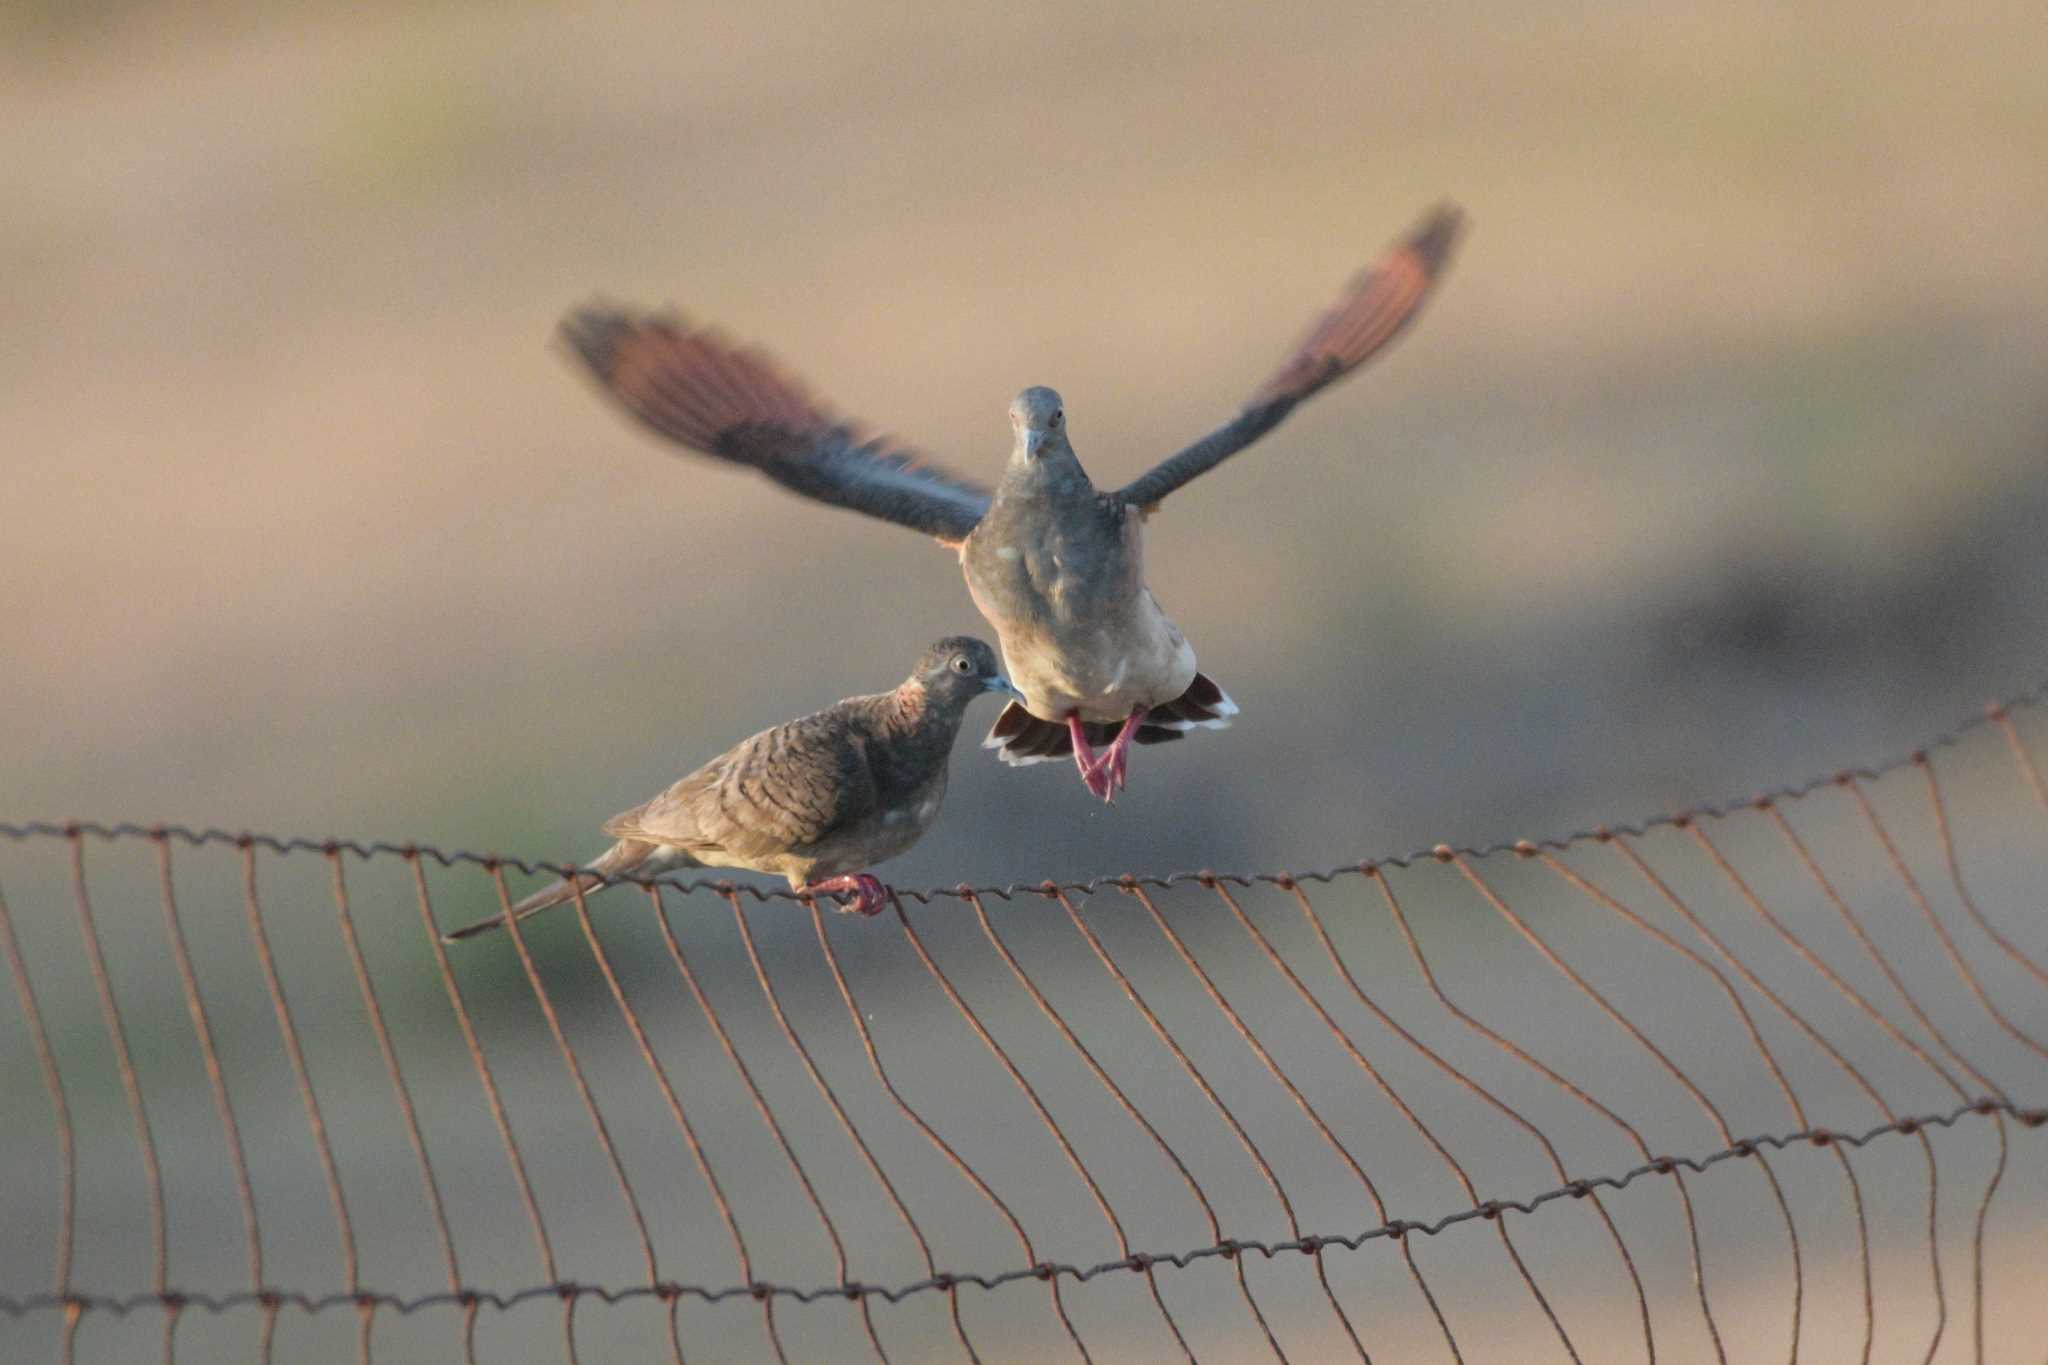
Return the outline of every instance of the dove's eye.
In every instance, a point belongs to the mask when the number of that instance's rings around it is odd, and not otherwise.
[[[1051,425],[1056,426],[1060,425],[1063,420],[1063,410],[1056,410],[1051,419]]]
[[[952,666],[954,670],[963,674],[971,671],[971,662],[966,655],[956,655],[952,661]]]

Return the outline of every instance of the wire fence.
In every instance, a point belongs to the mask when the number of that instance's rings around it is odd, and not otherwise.
[[[786,892],[710,878],[625,881],[488,940],[448,947],[438,929],[517,898],[507,878],[559,869],[493,855],[164,827],[0,823],[0,927],[22,1023],[1,1033],[0,1357],[26,1359],[1139,1359],[1550,1359],[2040,1359],[2048,1162],[2032,1134],[2048,1117],[2047,789],[2021,724],[2039,724],[2045,686],[1886,764],[1630,827],[1279,874],[1177,874],[902,892],[879,919],[850,920]]]

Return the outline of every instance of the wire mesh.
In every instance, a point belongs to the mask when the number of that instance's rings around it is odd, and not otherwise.
[[[1625,828],[1262,876],[1189,872],[1068,884],[903,891],[882,917],[856,921],[781,891],[709,878],[588,891],[550,917],[451,949],[437,927],[510,907],[512,874],[551,875],[554,866],[465,852],[128,825],[0,824],[0,925],[19,1023],[1,1029],[0,1354],[9,1359],[1367,1359],[1742,1360],[1988,1359],[2038,1353],[2048,1161],[2033,1134],[2048,1117],[2048,929],[2041,914],[2048,794],[2024,727],[2040,724],[2040,689],[1889,764]]]

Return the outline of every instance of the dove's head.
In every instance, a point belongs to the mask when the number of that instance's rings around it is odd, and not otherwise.
[[[975,637],[955,636],[937,640],[921,657],[909,681],[921,685],[926,698],[948,708],[964,709],[967,703],[983,693],[993,691],[1016,697],[1017,691],[1002,673],[997,655],[987,643]]]
[[[1015,436],[1013,459],[1035,461],[1046,455],[1071,450],[1067,440],[1062,399],[1057,392],[1045,386],[1034,386],[1019,393],[1010,404],[1009,415]]]

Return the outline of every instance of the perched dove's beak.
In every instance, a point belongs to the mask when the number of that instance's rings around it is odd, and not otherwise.
[[[1023,435],[1024,449],[1028,458],[1037,459],[1042,453],[1053,433],[1047,428],[1026,429]]]
[[[1006,694],[1020,700],[1024,699],[1022,692],[1004,676],[996,675],[984,681],[984,687],[986,691]]]

